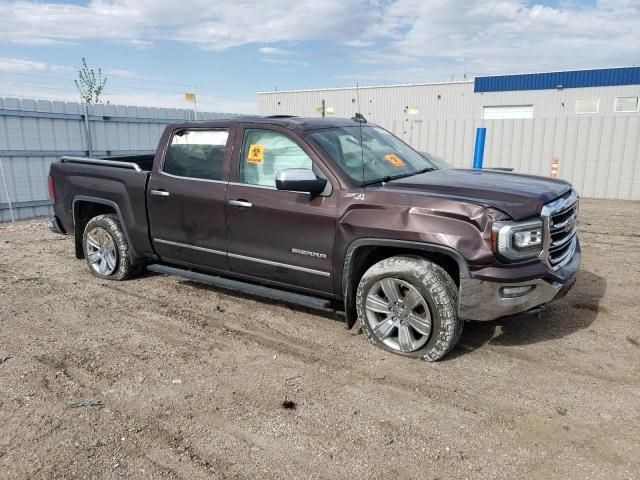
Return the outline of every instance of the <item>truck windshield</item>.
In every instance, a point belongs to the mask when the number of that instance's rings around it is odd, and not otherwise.
[[[437,168],[424,157],[390,133],[381,128],[372,126],[351,126],[319,130],[314,132],[310,135],[318,144],[356,184],[363,185],[411,175]]]

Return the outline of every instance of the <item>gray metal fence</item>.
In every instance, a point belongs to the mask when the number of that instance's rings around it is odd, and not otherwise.
[[[96,156],[150,153],[154,151],[165,125],[175,121],[194,119],[192,110],[112,105],[108,104],[87,106],[77,103],[6,98],[0,98],[0,221],[16,220],[49,215],[52,209],[48,194],[47,179],[50,164],[62,155],[92,155]],[[236,114],[206,112],[198,112],[198,120],[232,117]]]

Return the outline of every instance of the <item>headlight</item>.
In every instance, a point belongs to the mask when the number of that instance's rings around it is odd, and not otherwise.
[[[495,222],[492,229],[492,243],[494,253],[501,259],[508,261],[520,261],[535,258],[539,256],[542,250],[543,234],[543,225],[541,220],[534,220],[522,222]]]

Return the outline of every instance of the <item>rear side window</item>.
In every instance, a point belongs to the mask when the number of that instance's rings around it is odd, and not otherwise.
[[[244,135],[240,166],[240,182],[253,185],[275,187],[275,178],[277,170],[296,168],[313,169],[312,159],[287,135],[276,131],[257,129],[246,129]]]
[[[174,134],[164,162],[163,172],[173,175],[190,178],[210,180],[222,180],[223,165],[226,145],[229,134],[228,130],[184,130]]]

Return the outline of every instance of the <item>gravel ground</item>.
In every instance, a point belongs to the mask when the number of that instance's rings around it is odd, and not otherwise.
[[[521,315],[493,322],[467,324],[459,346],[443,361],[431,364],[388,354],[367,343],[357,330],[346,330],[340,318],[230,294],[174,277],[149,274],[128,282],[106,282],[91,276],[84,261],[74,260],[72,240],[49,232],[43,220],[0,225],[0,478],[421,478],[559,478],[640,479],[640,203],[582,200],[580,230],[585,261],[576,285],[566,298],[549,307],[541,317]]]

